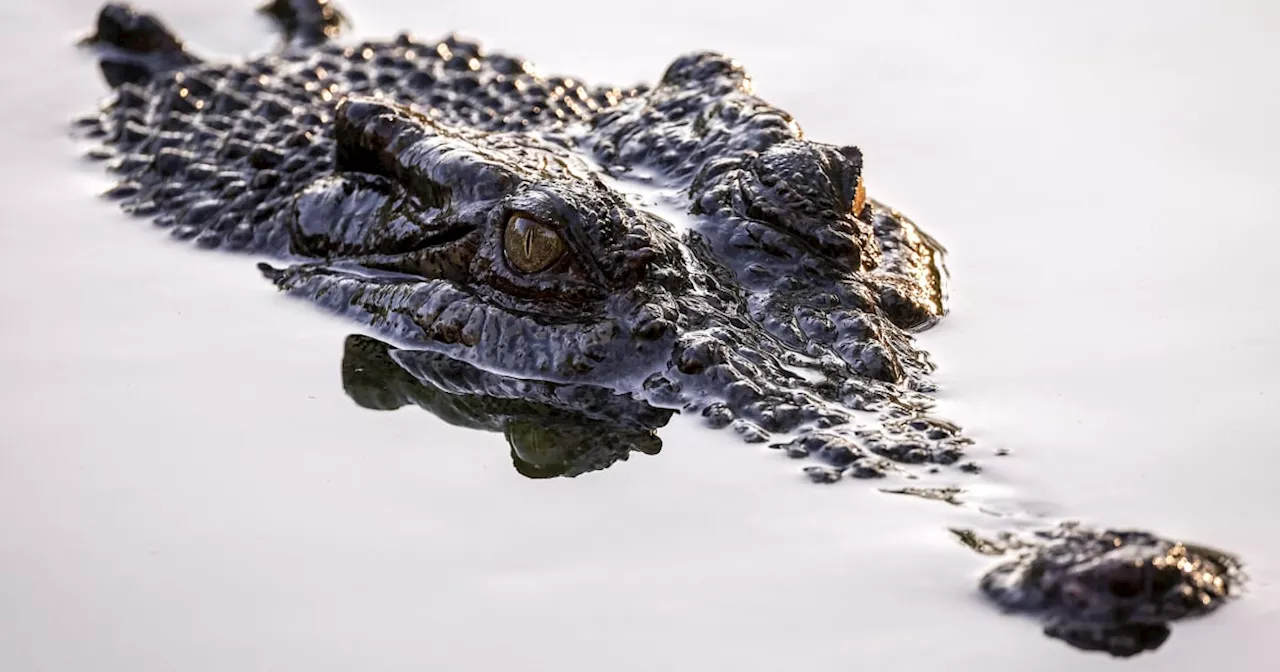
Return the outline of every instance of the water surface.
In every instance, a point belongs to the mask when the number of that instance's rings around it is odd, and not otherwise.
[[[860,483],[808,486],[792,461],[678,418],[662,432],[664,450],[579,479],[528,480],[515,473],[501,436],[455,429],[414,408],[379,413],[359,408],[343,394],[339,369],[343,338],[353,327],[276,294],[245,257],[196,252],[92,197],[108,183],[67,138],[66,121],[103,95],[92,62],[68,47],[97,11],[96,0],[1,8],[5,223],[0,232],[4,423],[0,423],[0,670],[386,670],[919,669],[1064,670],[1217,665],[1236,670],[1270,669],[1280,656],[1265,636],[1280,627],[1280,546],[1272,513],[1280,506],[1273,407],[1280,395],[1280,324],[1275,315],[1280,91],[1273,85],[1280,17],[1268,2],[1076,2],[1049,12],[1012,2],[810,3],[724,8],[666,0],[618,7],[578,2],[452,4],[356,0],[347,4],[361,35],[461,31],[557,71],[620,84],[654,79],[677,53],[711,47],[741,58],[763,96],[792,111],[812,137],[862,146],[872,193],[901,207],[951,248],[953,315],[923,339],[940,366],[944,415],[967,426],[989,471],[972,482],[1005,491],[1044,514],[1151,528],[1240,552],[1253,578],[1247,597],[1203,622],[1180,624],[1162,649],[1123,663],[1039,636],[1035,622],[998,615],[976,595],[975,579],[987,562],[958,548],[943,528],[973,520],[940,504],[882,495]],[[149,2],[203,53],[232,55],[266,47],[271,39],[245,3]]]

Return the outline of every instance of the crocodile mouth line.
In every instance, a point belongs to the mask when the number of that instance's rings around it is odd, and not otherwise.
[[[339,255],[316,261],[314,267],[325,267],[340,271],[346,270],[371,278],[397,279],[401,281],[418,281],[445,280],[457,285],[464,285],[475,247],[467,242],[478,237],[479,227],[472,224],[460,224],[430,235],[415,244],[413,248],[402,252]]]

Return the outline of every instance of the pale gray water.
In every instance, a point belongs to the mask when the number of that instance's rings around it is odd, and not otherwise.
[[[569,2],[453,4],[350,0],[360,35],[388,35],[406,27],[428,36],[456,28],[557,71],[619,83],[655,78],[678,52],[713,47],[738,56],[754,74],[760,94],[793,111],[812,137],[863,146],[872,193],[907,210],[952,250],[953,316],[924,340],[939,361],[945,411],[980,441],[976,455],[1004,446],[1016,452],[975,482],[1006,485],[1049,513],[1152,528],[1241,552],[1254,579],[1246,598],[1201,623],[1179,624],[1161,650],[1122,663],[1041,637],[1034,622],[998,615],[976,596],[974,579],[986,563],[950,542],[943,527],[969,520],[940,504],[880,496],[862,484],[810,487],[777,455],[677,421],[664,432],[665,451],[574,480],[529,481],[515,474],[500,436],[458,431],[415,409],[380,414],[357,408],[341,391],[338,366],[346,325],[277,295],[244,258],[195,252],[91,197],[106,181],[66,137],[66,121],[102,94],[92,63],[67,45],[92,20],[98,0],[1,8],[5,224],[0,229],[0,303],[4,314],[0,439],[0,670],[768,670],[905,669],[1074,670],[1116,666],[1153,670],[1210,665],[1229,670],[1273,670],[1280,655],[1268,636],[1280,626],[1280,505],[1273,406],[1280,395],[1280,324],[1275,315],[1280,90],[1275,86],[1280,12],[1267,2],[1074,2],[1050,12],[1014,2],[785,3],[786,10],[659,1],[627,6]],[[269,44],[248,4],[155,0],[150,4],[204,51],[233,55]]]

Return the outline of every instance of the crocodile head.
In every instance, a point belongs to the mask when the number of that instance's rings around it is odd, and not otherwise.
[[[564,148],[532,134],[485,133],[439,123],[404,106],[368,98],[345,98],[336,107],[334,169],[301,189],[289,205],[290,252],[316,261],[272,273],[278,284],[340,310],[354,310],[373,325],[484,367],[550,380],[625,379],[628,370],[651,368],[669,352],[674,335],[671,296],[688,286],[678,269],[676,242],[665,222],[633,206],[601,181],[590,165]]]
[[[572,124],[533,131],[481,130],[430,116],[377,97],[343,96],[333,109],[333,165],[289,198],[289,251],[307,262],[267,273],[282,287],[381,328],[392,336],[489,369],[549,381],[596,381],[643,393],[656,403],[701,411],[715,424],[737,423],[741,431],[759,437],[814,421],[841,422],[840,403],[867,406],[926,388],[928,364],[907,333],[932,324],[943,312],[941,249],[902,215],[866,197],[860,150],[808,140],[788,114],[754,96],[739,64],[719,54],[697,53],[676,60],[653,90],[641,91]]]
[[[641,394],[660,405],[702,412],[715,424],[734,423],[749,436],[848,419],[842,408],[892,407],[903,414],[915,413],[911,394],[929,390],[928,363],[907,332],[932,324],[943,312],[941,249],[904,217],[866,196],[861,151],[807,139],[789,114],[755,96],[743,67],[723,55],[700,51],[674,60],[653,89],[589,88],[569,78],[538,76],[529,64],[454,38],[427,44],[407,37],[344,47],[312,35],[269,55],[234,63],[203,63],[156,18],[114,3],[103,9],[93,39],[105,64],[126,63],[135,70],[87,125],[122,181],[110,191],[129,209],[202,246],[256,251],[298,263],[264,270],[280,287],[355,318],[403,344],[433,349],[477,366],[533,379],[598,383]],[[294,10],[328,11],[312,2],[290,2]],[[156,61],[151,44],[177,55]]]

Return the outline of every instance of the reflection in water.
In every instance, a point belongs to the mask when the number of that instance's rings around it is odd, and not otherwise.
[[[493,374],[440,354],[422,350],[401,350],[376,339],[353,334],[345,340],[342,370],[344,391],[360,406],[376,410],[392,410],[413,403],[452,425],[502,433],[510,445],[514,468],[528,478],[570,477],[605,468],[637,451],[651,456],[662,449],[655,429],[665,425],[673,413],[600,387],[530,381]]]
[[[1117,656],[1130,656],[1160,647],[1170,635],[1169,622],[1214,610],[1229,594],[1228,584],[1240,580],[1237,560],[1224,553],[1170,541],[1142,532],[1097,531],[1066,523],[1052,529],[1035,531],[1031,539],[1008,531],[987,539],[970,530],[952,529],[963,544],[987,556],[1015,556],[990,570],[981,580],[982,591],[1008,611],[1036,614],[1044,620],[1044,633],[1081,649],[1104,651]],[[492,373],[432,351],[400,349],[371,337],[352,335],[346,339],[342,364],[343,389],[360,407],[389,411],[413,403],[452,425],[502,433],[510,445],[514,468],[527,478],[571,477],[608,467],[636,452],[653,455],[662,449],[656,430],[666,425],[673,413],[603,387],[520,379]],[[911,495],[965,507],[958,487],[912,487],[884,488],[885,492]]]

